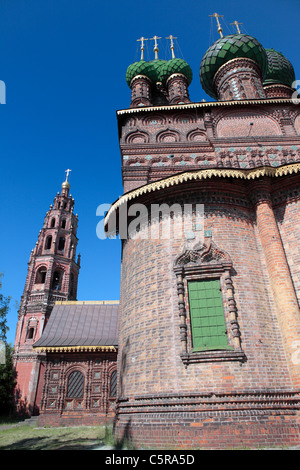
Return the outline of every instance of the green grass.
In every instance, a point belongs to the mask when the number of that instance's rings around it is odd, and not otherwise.
[[[14,426],[7,429],[0,429],[0,450],[86,450],[98,447],[105,444],[105,427],[76,427],[38,428],[25,424]]]

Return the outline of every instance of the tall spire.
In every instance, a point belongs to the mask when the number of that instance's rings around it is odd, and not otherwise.
[[[142,37],[139,39],[136,40],[141,42],[141,59],[139,60],[143,61],[144,59],[144,41],[146,41],[149,39]]]
[[[237,29],[238,34],[242,33],[241,32],[239,26],[240,25],[244,24],[242,23],[237,22],[239,21],[234,21],[234,22],[229,24],[234,25],[235,25]]]
[[[59,195],[59,191],[45,216],[42,228],[39,232],[37,241],[31,253],[28,265],[27,275],[19,311],[14,351],[14,358],[18,379],[18,393],[19,407],[23,401],[24,406],[29,406],[28,410],[33,409],[35,405],[39,406],[39,396],[37,392],[39,385],[40,357],[32,348],[33,343],[38,340],[50,316],[56,301],[76,300],[77,294],[77,288],[80,266],[79,259],[76,263],[76,251],[78,242],[77,233],[78,217],[73,212],[75,200],[68,195],[69,188],[65,187]],[[66,180],[63,184],[69,185],[68,178],[70,170],[66,170]]]
[[[220,15],[216,13],[212,14],[214,15],[208,15],[211,17],[215,17],[217,22],[218,28],[218,32],[220,35],[222,39],[223,37],[223,30],[220,24],[219,19],[219,18],[223,18],[223,15]]]
[[[167,36],[166,39],[170,39],[171,44],[170,46],[172,55],[172,59],[176,58],[175,57],[174,50],[174,41],[172,40],[177,39],[177,37],[173,37],[171,34],[168,38]]]
[[[154,50],[155,55],[155,59],[158,59],[158,54],[159,50],[157,42],[158,39],[160,39],[162,38],[155,35],[153,38],[150,39],[155,41]]]

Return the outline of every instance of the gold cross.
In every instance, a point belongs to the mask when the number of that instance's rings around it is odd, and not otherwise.
[[[242,33],[241,32],[239,26],[240,25],[244,24],[242,23],[240,23],[236,21],[232,22],[234,23],[230,23],[231,25],[235,25],[237,29],[238,34]]]
[[[166,39],[170,39],[171,43],[171,46],[170,46],[172,54],[172,59],[176,58],[175,57],[174,50],[174,44],[173,40],[176,39],[177,39],[177,37],[173,37],[171,34],[168,38],[167,36]]]
[[[68,181],[68,179],[69,173],[73,170],[68,169],[66,171],[65,169],[66,175],[66,181]]]
[[[158,59],[158,54],[159,48],[158,50],[157,40],[160,39],[161,39],[161,37],[155,36],[152,38],[150,39],[155,41],[154,51],[155,53],[155,59]]]
[[[211,17],[215,17],[217,22],[218,28],[218,32],[220,35],[222,39],[223,37],[223,30],[220,24],[219,19],[219,18],[223,18],[223,15],[220,15],[216,13],[212,14],[214,15],[208,15]]]
[[[147,38],[142,37],[136,41],[140,41],[141,43],[141,59],[139,60],[144,60],[144,41],[148,40]]]

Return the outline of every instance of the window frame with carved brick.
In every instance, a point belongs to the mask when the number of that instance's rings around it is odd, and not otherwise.
[[[240,330],[237,319],[237,311],[231,274],[233,266],[230,256],[225,251],[221,250],[209,238],[205,240],[204,244],[198,243],[191,249],[185,249],[176,259],[174,265],[174,271],[176,276],[180,324],[181,358],[183,362],[186,366],[191,363],[200,362],[239,361],[244,362],[246,358],[241,346]],[[196,308],[191,305],[191,300],[189,297],[189,285],[194,282],[210,282],[214,280],[219,282],[220,288],[220,296],[218,300],[219,316],[222,306],[224,317],[224,325],[227,342],[223,342],[222,346],[211,345],[207,347],[203,347],[193,344],[193,314],[192,310]],[[211,314],[208,309],[207,315]],[[202,315],[198,314],[199,319]]]

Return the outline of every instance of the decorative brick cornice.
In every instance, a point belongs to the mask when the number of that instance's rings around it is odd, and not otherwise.
[[[203,169],[196,171],[186,172],[174,175],[170,177],[147,184],[125,194],[118,199],[110,208],[105,218],[105,225],[107,225],[109,219],[113,212],[117,210],[123,203],[131,201],[145,194],[161,190],[190,181],[197,180],[210,179],[214,177],[225,178],[235,178],[245,180],[252,180],[263,177],[274,177],[274,178],[291,174],[299,173],[300,169],[300,163],[294,163],[277,167],[264,166],[252,169],[222,168]]]
[[[272,104],[294,104],[292,99],[286,98],[273,98],[271,99],[262,99],[240,100],[221,101],[211,102],[192,103],[173,105],[151,106],[147,107],[145,106],[137,108],[132,108],[120,110],[117,111],[117,116],[129,114],[143,113],[147,112],[160,111],[191,109],[223,107],[233,107],[249,105],[259,105],[257,106]]]
[[[261,414],[269,414],[275,411],[287,413],[296,413],[300,408],[300,390],[288,390],[284,391],[267,389],[269,390],[235,392],[187,393],[177,394],[173,393],[156,395],[154,398],[152,395],[137,396],[132,398],[122,397],[117,401],[118,410],[122,409],[122,413],[126,413],[137,412],[151,414],[149,413],[170,412],[175,413],[186,412],[196,413],[195,411],[202,414],[208,413],[217,412],[219,417],[223,412],[243,412],[246,414],[251,415],[254,411],[256,415]]]

